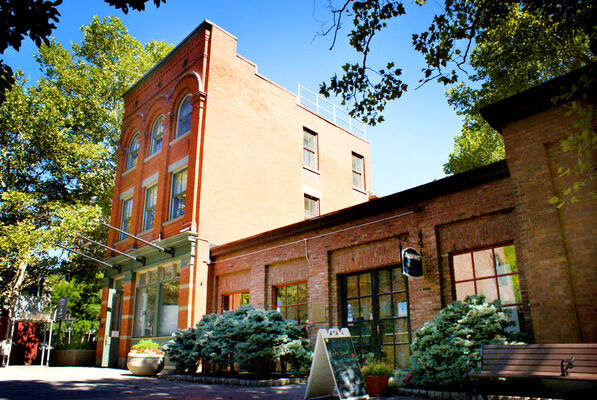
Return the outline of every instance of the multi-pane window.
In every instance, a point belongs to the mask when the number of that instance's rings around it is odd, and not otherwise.
[[[127,171],[133,168],[137,165],[139,149],[140,146],[139,141],[139,135],[140,134],[136,133],[131,140],[128,153],[126,168]]]
[[[303,132],[303,162],[304,166],[310,168],[314,169],[318,169],[317,148],[317,136],[316,134],[305,129]]]
[[[353,187],[360,190],[364,190],[365,188],[364,175],[363,170],[364,172],[364,161],[363,157],[355,153],[352,153],[352,167]]]
[[[137,275],[134,323],[134,337],[168,336],[177,329],[178,313],[179,279],[180,269],[179,264],[171,264],[139,273]]]
[[[296,320],[299,325],[303,325],[308,324],[308,304],[307,283],[305,282],[300,283],[275,287],[275,304],[276,310],[282,313],[286,319]]]
[[[189,103],[190,96],[186,96],[181,103],[178,114],[176,136],[177,138],[182,136],[191,131],[191,127],[192,113],[192,106],[190,102]]]
[[[162,141],[164,129],[164,117],[160,116],[155,122],[153,126],[149,155],[155,154],[161,150]]]
[[[130,232],[131,224],[132,210],[133,198],[131,197],[123,200],[122,203],[121,220],[120,229],[125,232]],[[123,233],[120,233],[119,240],[123,240],[128,236]]]
[[[500,300],[503,307],[511,311],[510,318],[515,324],[514,329],[520,330],[522,307],[522,302],[519,277],[516,261],[515,249],[513,245],[504,245],[464,253],[454,254],[452,258],[456,296],[459,301],[467,296],[477,294],[484,294],[488,301]]]
[[[153,185],[145,189],[145,203],[144,208],[143,227],[143,231],[151,230],[154,226],[156,205],[157,199],[157,185]]]
[[[242,305],[246,305],[250,304],[249,292],[238,292],[236,293],[226,294],[222,296],[222,311],[233,311],[238,309]]]
[[[179,171],[172,174],[171,204],[170,213],[170,220],[180,216],[184,215],[185,207],[186,192],[187,180],[187,168]]]
[[[315,197],[307,195],[304,195],[304,215],[305,219],[313,218],[314,217],[319,215],[319,201],[320,200]]]

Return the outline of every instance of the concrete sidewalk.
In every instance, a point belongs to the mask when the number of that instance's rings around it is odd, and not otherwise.
[[[128,370],[104,368],[64,367],[11,366],[6,368],[0,368],[0,399],[14,400],[31,399],[57,400],[62,399],[149,399],[238,400],[265,400],[278,399],[303,400],[306,384],[300,384],[277,387],[253,387],[216,384],[201,384],[190,382],[171,381],[152,377],[134,377]],[[406,400],[410,397],[392,397],[396,399]]]

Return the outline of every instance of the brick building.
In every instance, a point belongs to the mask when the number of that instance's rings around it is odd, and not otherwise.
[[[210,311],[218,312],[237,304],[233,299],[248,297],[255,307],[275,308],[309,327],[312,338],[319,328],[349,326],[357,349],[373,352],[400,367],[407,367],[411,335],[448,303],[474,293],[483,294],[491,300],[498,299],[511,310],[515,328],[528,332],[537,343],[597,342],[597,199],[591,193],[597,192],[594,174],[585,176],[585,183],[576,194],[578,201],[559,208],[549,203],[551,196],[560,193],[578,178],[558,175],[558,168],[572,166],[577,162],[576,152],[563,152],[559,141],[574,132],[577,113],[570,113],[570,100],[595,106],[595,98],[577,99],[571,89],[581,77],[595,77],[594,65],[503,100],[482,110],[482,114],[504,137],[507,160],[314,218],[211,248]],[[411,247],[422,252],[424,275],[420,278],[406,278],[402,273],[400,253],[403,247]],[[594,79],[589,93],[597,93]]]
[[[236,53],[236,38],[206,20],[124,94],[124,112],[110,225],[123,231],[110,230],[107,244],[126,255],[111,252],[107,261],[117,268],[108,272],[103,293],[97,358],[101,366],[123,366],[130,346],[138,338],[149,337],[166,340],[175,329],[194,325],[207,310],[209,248],[213,246],[366,201],[371,186],[369,144],[360,136],[323,117],[298,101],[296,96],[257,73],[256,66]],[[123,233],[132,233],[149,243],[144,243]]]

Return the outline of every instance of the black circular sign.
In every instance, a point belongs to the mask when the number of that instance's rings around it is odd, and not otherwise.
[[[416,250],[412,248],[406,248],[402,250],[401,258],[403,269],[403,274],[414,278],[423,277],[423,270],[422,255]]]

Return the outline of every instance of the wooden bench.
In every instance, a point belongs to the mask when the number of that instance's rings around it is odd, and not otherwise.
[[[528,391],[538,390],[548,395],[554,394],[568,398],[581,398],[589,394],[591,398],[597,398],[597,344],[533,344],[529,345],[486,345],[482,346],[480,355],[481,367],[479,372],[473,375],[480,378],[510,378],[506,381],[514,381],[516,385],[510,385],[510,389]],[[496,388],[495,383],[492,388]]]

